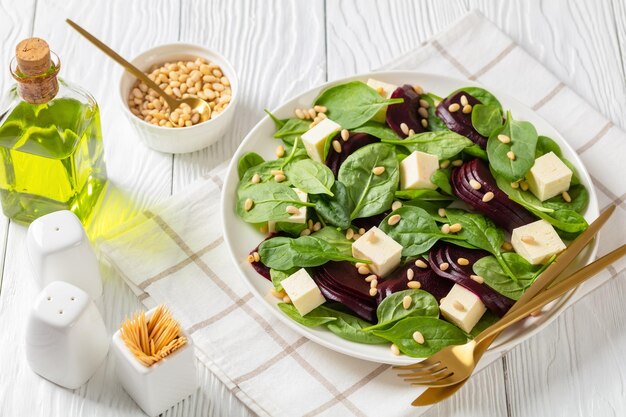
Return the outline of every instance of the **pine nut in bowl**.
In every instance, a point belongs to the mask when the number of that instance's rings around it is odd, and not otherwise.
[[[120,81],[119,94],[123,110],[129,120],[146,146],[158,151],[168,153],[184,153],[200,150],[218,141],[226,132],[229,125],[233,118],[238,98],[238,82],[234,69],[222,55],[201,46],[183,43],[174,43],[155,47],[144,52],[130,62],[143,71],[171,96],[177,99],[189,97],[197,97],[206,101],[211,108],[209,119],[203,122],[201,116],[188,106],[183,106],[171,112],[164,100],[128,72],[123,73]]]

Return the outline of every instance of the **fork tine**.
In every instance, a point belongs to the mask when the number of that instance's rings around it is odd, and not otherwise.
[[[415,374],[404,377],[404,380],[408,382],[417,382],[430,380],[434,380],[444,374],[451,372],[448,368],[444,366],[430,373]]]
[[[433,358],[429,358],[421,362],[416,363],[407,365],[402,365],[394,366],[393,368],[397,370],[412,370],[432,368],[432,367],[440,365],[441,362],[437,360],[436,361],[430,360]]]
[[[398,373],[398,376],[403,378],[406,377],[416,377],[432,375],[445,369],[448,369],[444,366],[439,366],[425,370],[413,370],[406,372],[402,373]]]
[[[426,381],[412,382],[411,385],[416,386],[426,386],[431,387],[442,386],[446,386],[450,384],[446,380],[455,374],[451,372],[450,373],[444,374],[438,377],[431,380]]]

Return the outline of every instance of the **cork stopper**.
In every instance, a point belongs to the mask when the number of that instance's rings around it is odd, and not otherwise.
[[[44,73],[51,67],[51,58],[49,46],[45,40],[38,38],[29,38],[20,42],[16,48],[16,58],[19,70],[26,76],[36,76]]]

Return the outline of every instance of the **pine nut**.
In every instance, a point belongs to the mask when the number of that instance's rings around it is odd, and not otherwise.
[[[495,196],[493,192],[489,191],[483,195],[482,200],[483,202],[487,202],[491,201],[494,197]]]
[[[320,222],[316,222],[313,227],[313,231],[315,231],[315,232],[320,230],[321,228],[322,227]]]
[[[314,110],[319,113],[325,113],[327,112],[327,108],[325,106],[317,105],[313,107]]]
[[[512,251],[513,249],[513,247],[510,242],[506,241],[502,244],[502,246],[503,250],[508,251]]]
[[[365,278],[366,283],[367,282],[372,282],[372,281],[377,279],[377,276],[373,274],[369,275]]]
[[[282,300],[286,294],[284,291],[276,291],[273,287],[271,290],[271,294],[275,297]]]
[[[469,104],[467,97],[464,95],[463,94],[460,98],[460,103],[463,107],[464,106]]]
[[[562,192],[562,197],[565,202],[570,203],[572,201],[571,197],[567,191],[563,191],[565,192]]]
[[[402,207],[402,205],[403,205],[401,201],[397,201],[397,200],[393,202],[391,207],[392,209],[392,211],[394,211]]]
[[[296,109],[295,112],[296,117],[299,119],[303,119],[306,117],[301,109]]]
[[[275,176],[276,175],[281,175],[285,173],[281,170],[278,170],[274,169],[270,171],[270,174]]]
[[[522,242],[531,244],[535,242],[535,241],[534,237],[529,235],[524,235],[526,236],[522,236],[521,239]]]
[[[481,187],[482,186],[480,182],[479,182],[474,179],[470,179],[469,183],[472,189],[477,190],[479,190]]]
[[[511,142],[511,141],[510,137],[504,134],[499,134],[497,137],[500,142],[504,144],[507,144]]]
[[[438,211],[438,215],[441,217],[446,217],[446,212],[445,208],[439,208]]]
[[[407,282],[407,287],[411,289],[420,289],[421,287],[421,282],[412,280]]]
[[[310,118],[313,119],[316,117],[316,111],[312,108],[310,109],[308,109],[308,113]]]
[[[472,106],[468,104],[462,107],[462,113],[467,114],[471,113],[473,108],[472,107]]]
[[[358,232],[358,233],[362,235],[365,234],[366,230],[364,228],[360,228]]]
[[[457,263],[462,266],[466,266],[469,265],[469,260],[461,257],[457,259]]]
[[[515,160],[516,158],[516,157],[513,151],[508,151],[506,155],[507,155],[507,157],[511,160]]]
[[[356,262],[355,265],[356,268],[358,268],[362,266],[366,266],[367,264],[360,262]]]
[[[341,129],[341,137],[344,142],[348,140],[350,136],[349,131],[347,129],[343,129],[342,131]]]
[[[362,266],[358,267],[358,270],[357,270],[360,275],[369,275],[371,274],[371,270],[366,266]]]
[[[311,234],[311,230],[308,228],[303,229],[300,233],[300,236],[309,236]]]
[[[420,99],[419,102],[420,107],[427,109],[431,106],[430,105],[429,102],[423,99]],[[423,116],[426,117],[428,116]]]
[[[376,296],[378,292],[377,288],[370,288],[369,293],[371,297]]]
[[[441,228],[441,232],[444,234],[449,234],[450,232],[450,225],[446,223],[444,224],[443,224]]]
[[[286,207],[286,212],[292,215],[298,214],[299,213],[299,209],[297,207],[290,205]]]
[[[251,181],[253,184],[257,184],[259,183],[261,179],[258,173],[255,173],[252,178]]]
[[[510,185],[513,189],[518,189],[520,186],[520,182],[518,181],[514,181],[516,182],[511,182]]]
[[[284,181],[286,179],[285,175],[281,174],[278,174],[274,176],[275,181],[279,183]]]
[[[416,84],[416,85],[413,86],[414,91],[419,95],[420,95],[424,94],[424,90],[421,86]]]
[[[428,118],[429,115],[427,109],[423,107],[419,107],[418,112],[419,115],[424,118]]]
[[[375,279],[370,282],[370,288],[376,288],[378,284],[378,283],[377,279]]]
[[[460,105],[457,103],[452,103],[448,108],[449,112],[455,112],[459,110],[460,109]]]
[[[524,191],[528,191],[529,187],[529,185],[527,181],[520,181],[519,186],[520,184],[520,188]]]
[[[401,216],[398,214],[394,214],[396,215],[392,215],[388,220],[388,224],[392,226],[397,224],[401,219]]]
[[[409,133],[409,129],[407,124],[405,123],[401,123],[400,126],[400,128],[403,134],[408,135]]]
[[[422,119],[421,122],[421,126],[422,124],[423,128],[427,128],[428,126],[428,120],[426,119]]]
[[[462,230],[462,226],[460,223],[456,223],[451,225],[449,231],[452,233],[456,233]]]
[[[407,278],[410,282],[414,277],[414,272],[413,270],[409,268],[407,271]]]
[[[444,262],[439,265],[439,269],[442,271],[446,271],[449,267],[449,263],[445,262]]]
[[[409,129],[408,136],[413,136],[415,135],[415,131],[413,129]]]
[[[419,344],[423,344],[426,342],[422,333],[418,331],[415,331],[412,336],[415,342]]]
[[[393,344],[392,344],[390,348],[392,354],[396,356],[398,356],[400,355],[400,351],[397,345]]]
[[[404,296],[402,301],[402,305],[405,310],[409,309],[412,303],[412,299],[409,295],[405,295],[407,296]]]
[[[483,284],[484,282],[484,278],[482,276],[476,275],[470,275],[470,278],[474,281],[480,284]]]
[[[378,176],[384,173],[385,171],[385,167],[383,166],[377,166],[372,169],[372,173],[377,176]]]
[[[285,295],[282,300],[284,302],[282,303],[291,304],[292,301],[291,300],[289,296],[287,295]]]
[[[255,251],[254,253],[253,251],[253,255],[252,253],[255,262],[259,262],[260,261],[260,257],[259,253]]]
[[[282,158],[283,157],[285,153],[285,149],[283,145],[279,145],[276,149],[275,153],[278,158]]]
[[[428,264],[421,259],[417,259],[415,262],[415,266],[416,266],[423,269],[428,268]]]
[[[254,258],[252,254],[250,254],[247,256],[247,260],[250,264],[251,263],[255,262]]]
[[[462,165],[463,165],[463,161],[459,159],[460,160],[455,160],[451,162],[452,165],[456,167],[458,167]]]
[[[446,169],[450,164],[450,161],[449,160],[445,160],[440,164],[440,168],[442,169]]]
[[[354,234],[354,230],[350,228],[348,228],[345,235],[346,239],[351,240],[353,238]]]
[[[338,140],[333,140],[332,143],[333,148],[337,153],[341,153],[342,152],[342,148],[341,145]]]
[[[244,203],[244,207],[245,211],[250,211],[252,208],[254,204],[253,200],[251,198],[247,198]]]
[[[455,302],[454,300],[453,307],[456,309],[462,312],[466,310],[465,309],[464,305],[457,300]]]

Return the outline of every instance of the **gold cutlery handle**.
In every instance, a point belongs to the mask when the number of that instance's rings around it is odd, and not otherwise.
[[[495,334],[516,323],[535,311],[566,293],[570,290],[576,287],[589,278],[595,275],[614,262],[626,255],[626,244],[622,246],[574,273],[559,283],[541,293],[530,301],[504,317],[496,323],[485,330],[475,339],[475,343],[479,343],[483,340]]]

